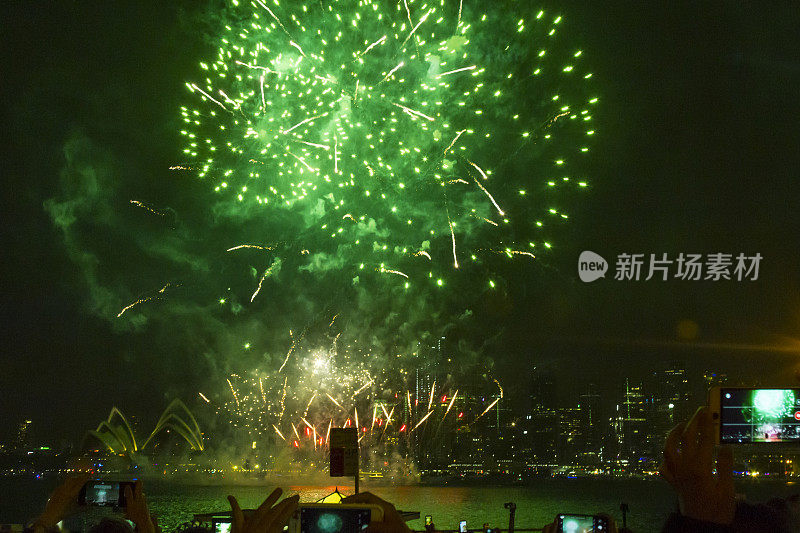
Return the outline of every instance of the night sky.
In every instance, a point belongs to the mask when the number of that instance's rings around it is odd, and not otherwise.
[[[794,209],[800,197],[799,175],[800,13],[793,2],[758,3],[634,2],[597,3],[570,1],[543,7],[564,16],[561,38],[584,50],[601,102],[593,120],[598,132],[589,171],[591,187],[575,206],[546,261],[507,272],[505,290],[475,299],[471,306],[482,327],[468,334],[476,347],[486,340],[487,355],[513,390],[525,390],[518,368],[546,362],[561,372],[569,390],[593,381],[605,394],[617,390],[626,375],[639,379],[651,368],[677,358],[695,375],[705,369],[727,371],[734,381],[791,380],[800,350],[800,229]],[[19,420],[32,417],[41,439],[75,438],[118,405],[127,413],[153,418],[174,396],[196,402],[196,391],[217,389],[236,361],[218,362],[183,342],[214,334],[192,314],[121,329],[90,294],[79,242],[67,242],[45,205],[71,191],[61,178],[68,159],[97,173],[97,203],[78,209],[80,234],[91,235],[99,287],[121,284],[153,289],[151,273],[166,250],[143,255],[135,248],[186,237],[178,230],[160,228],[127,205],[131,198],[145,198],[180,215],[181,224],[193,224],[192,198],[205,192],[191,176],[167,170],[181,158],[177,109],[186,101],[185,81],[195,74],[197,62],[214,48],[203,36],[214,29],[199,22],[214,5],[205,2],[91,1],[47,3],[5,2],[0,47],[3,114],[2,171],[2,365],[0,369],[0,441],[6,440]],[[760,253],[763,257],[758,281],[613,281],[613,271],[603,280],[584,285],[577,277],[577,256],[590,249],[612,261],[618,253]],[[696,335],[682,339],[676,327],[687,319],[697,325]],[[183,272],[201,271],[204,266],[185,262]],[[134,234],[153,234],[152,243]]]

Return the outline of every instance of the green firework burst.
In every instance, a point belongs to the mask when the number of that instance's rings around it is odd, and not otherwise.
[[[551,231],[566,220],[574,193],[587,186],[584,163],[595,133],[591,118],[598,99],[590,87],[591,75],[582,65],[583,51],[559,40],[562,17],[531,8],[527,2],[482,3],[438,0],[281,2],[277,0],[231,1],[215,58],[200,63],[202,76],[186,84],[193,98],[181,111],[187,163],[217,196],[219,213],[253,224],[252,241],[276,247],[275,255],[299,258],[303,268],[335,268],[357,277],[373,271],[404,287],[447,284],[447,276],[460,269],[478,269],[493,288],[491,269],[496,258],[531,260],[551,247]]]

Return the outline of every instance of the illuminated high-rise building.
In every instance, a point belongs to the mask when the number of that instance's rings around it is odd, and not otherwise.
[[[24,420],[19,423],[15,443],[15,448],[18,450],[27,450],[30,446],[30,432],[32,421],[30,420]]]
[[[619,457],[628,460],[631,464],[639,462],[643,455],[647,455],[649,451],[648,443],[647,418],[649,403],[641,384],[631,385],[626,377],[623,401],[618,407],[615,426],[619,447]]]

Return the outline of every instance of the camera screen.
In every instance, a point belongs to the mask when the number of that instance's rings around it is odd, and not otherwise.
[[[720,442],[725,443],[747,443],[792,442],[800,441],[800,389],[721,389]]]
[[[90,482],[86,484],[85,501],[86,505],[103,506],[114,506],[118,505],[120,497],[120,484],[116,482],[101,482]]]
[[[230,519],[212,519],[212,525],[213,533],[231,533],[232,525]]]
[[[607,527],[606,520],[602,518],[589,515],[562,515],[559,517],[560,533],[586,533],[603,532],[607,531]]]
[[[300,511],[301,533],[347,533],[365,531],[369,525],[371,516],[371,509],[345,509],[301,507]]]

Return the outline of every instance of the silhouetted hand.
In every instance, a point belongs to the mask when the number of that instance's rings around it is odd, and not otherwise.
[[[360,503],[378,505],[383,509],[384,516],[382,522],[371,522],[366,533],[410,533],[410,529],[399,513],[393,505],[369,492],[365,492],[344,498],[342,503],[351,504],[356,504]]]
[[[81,489],[90,478],[90,474],[81,474],[83,475],[73,476],[68,478],[54,490],[47,502],[44,512],[40,516],[34,520],[34,529],[48,529],[53,527],[66,517],[77,502],[77,498]]]
[[[142,484],[140,480],[137,480],[132,491],[130,486],[125,486],[124,490],[126,503],[125,513],[126,517],[136,525],[136,530],[141,533],[156,533],[155,525],[152,519],[147,505],[146,498],[142,490]]]
[[[234,496],[228,496],[232,511],[232,533],[282,533],[291,516],[298,509],[299,496],[295,495],[285,499],[276,505],[275,504],[283,493],[282,489],[276,488],[265,500],[254,513],[245,519],[241,509]]]
[[[722,524],[732,524],[735,512],[735,497],[733,479],[733,454],[729,447],[720,447],[717,460],[717,476],[713,474],[713,456],[714,444],[713,425],[710,411],[705,407],[701,407],[688,423],[678,425],[671,431],[666,440],[661,474],[677,492],[681,514],[687,517]]]

